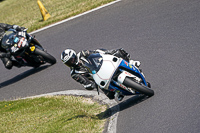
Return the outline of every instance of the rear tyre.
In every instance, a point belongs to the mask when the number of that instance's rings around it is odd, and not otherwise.
[[[140,84],[135,82],[131,79],[127,77],[126,77],[123,83],[124,85],[133,89],[136,91],[142,93],[140,94],[144,94],[150,97],[154,95],[154,91],[146,86]]]
[[[44,58],[44,60],[52,65],[56,63],[56,59],[51,55],[50,54],[45,52],[46,51],[39,50],[41,49],[36,48],[35,50],[35,54],[40,55]]]

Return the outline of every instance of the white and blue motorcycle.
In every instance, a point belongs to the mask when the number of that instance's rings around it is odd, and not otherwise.
[[[91,54],[87,59],[87,60],[84,64],[84,65],[88,70],[96,83],[100,89],[103,89],[115,92],[116,95],[120,95],[124,96],[129,95],[138,95],[143,94],[149,97],[153,96],[154,92],[151,88],[150,84],[146,81],[144,75],[140,71],[140,70],[133,65],[129,64],[130,63],[126,61],[121,58],[111,55],[98,53],[94,53],[96,54]]]

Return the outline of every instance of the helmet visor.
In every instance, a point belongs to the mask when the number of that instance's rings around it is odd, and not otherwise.
[[[77,62],[77,58],[75,54],[73,54],[69,60],[67,62],[63,63],[69,67],[74,67],[75,66]]]

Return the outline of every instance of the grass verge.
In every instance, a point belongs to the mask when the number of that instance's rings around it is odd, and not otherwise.
[[[47,97],[33,98],[25,99],[21,99],[13,101],[0,101],[0,131],[3,132],[27,133],[35,132],[33,133],[50,132],[68,132],[70,133],[79,132],[96,133],[103,132],[106,119],[105,121],[102,116],[107,107],[106,105],[101,105],[97,103],[92,101],[88,98],[69,96],[49,96]]]
[[[97,7],[108,3],[115,0],[41,0],[41,1],[45,8],[51,16],[48,20],[44,21],[43,20],[39,7],[37,3],[37,0],[1,0],[0,3],[0,23],[16,24],[24,27],[29,28],[28,32],[39,29],[40,28],[51,24],[76,15],[92,9]]]

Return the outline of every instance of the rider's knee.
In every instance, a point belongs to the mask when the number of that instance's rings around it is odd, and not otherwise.
[[[5,65],[6,68],[10,70],[11,68],[12,70],[13,64],[12,66],[12,61],[8,61]]]
[[[6,68],[10,70],[11,68],[12,70],[13,65],[11,60],[7,58],[3,58],[2,60],[5,67]]]

